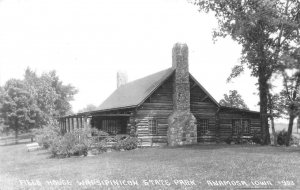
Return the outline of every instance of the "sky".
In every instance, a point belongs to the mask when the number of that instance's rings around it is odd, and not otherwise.
[[[230,38],[220,39],[214,44],[212,38],[212,30],[218,26],[215,19],[211,14],[199,13],[197,7],[185,0],[57,0],[0,0],[0,85],[4,85],[9,78],[23,78],[25,70],[28,66],[39,74],[52,70],[56,70],[59,77],[65,84],[71,84],[77,88],[79,92],[71,103],[75,112],[89,104],[100,105],[116,88],[116,74],[118,70],[126,71],[130,81],[149,75],[164,69],[171,67],[171,53],[173,45],[177,42],[186,43],[189,48],[189,67],[191,73],[217,101],[223,98],[223,94],[235,89],[240,93],[250,109],[258,111],[257,79],[250,76],[249,71],[229,83],[225,83],[233,66],[240,63],[241,47]]]

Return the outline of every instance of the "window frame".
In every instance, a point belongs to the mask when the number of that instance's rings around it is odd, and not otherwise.
[[[157,135],[158,133],[158,123],[157,119],[148,119],[148,124],[149,134],[152,135]]]
[[[241,134],[242,129],[241,120],[242,119],[232,119],[232,133],[233,135],[237,135]]]
[[[232,119],[232,134],[235,135],[249,135],[251,132],[251,119]],[[244,125],[247,123],[247,126]]]
[[[247,135],[251,133],[251,120],[249,119],[244,119],[243,118],[242,123],[243,134],[246,134]],[[244,122],[247,122],[247,126],[243,125],[246,123]]]
[[[200,131],[201,136],[202,135],[206,135],[209,131],[209,119],[205,118],[200,118],[202,119],[198,119],[198,123]]]

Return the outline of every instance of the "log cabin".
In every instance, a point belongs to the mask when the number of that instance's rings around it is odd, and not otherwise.
[[[165,145],[172,146],[200,143],[215,142],[223,141],[230,137],[234,138],[240,135],[245,138],[249,138],[255,133],[259,134],[261,130],[260,117],[260,112],[221,106],[189,72],[188,57],[188,48],[186,44],[176,43],[172,50],[172,66],[169,68],[137,80],[128,83],[125,75],[117,74],[117,88],[100,106],[97,110],[70,115],[60,118],[60,125],[63,132],[69,132],[75,128],[88,127],[93,127],[106,132],[112,135],[125,134],[137,137],[141,140],[143,146],[161,146]]]

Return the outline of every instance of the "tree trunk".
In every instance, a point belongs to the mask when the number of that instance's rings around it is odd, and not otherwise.
[[[270,116],[272,131],[272,132],[274,139],[274,145],[277,146],[277,135],[275,129],[274,120],[273,116]]]
[[[300,115],[298,116],[297,125],[297,133],[298,135],[298,131],[300,127]]]
[[[268,88],[267,79],[265,79],[263,70],[260,66],[259,77],[259,86],[260,104],[260,114],[261,124],[262,140],[262,144],[265,145],[269,144],[270,142],[270,136],[269,131],[267,111],[268,99]]]
[[[292,112],[289,117],[289,121],[287,134],[286,139],[286,146],[289,146],[290,144],[291,135],[292,135],[293,124],[295,117]]]
[[[18,138],[19,128],[18,123],[18,119],[16,119],[15,122],[15,144],[18,144]]]

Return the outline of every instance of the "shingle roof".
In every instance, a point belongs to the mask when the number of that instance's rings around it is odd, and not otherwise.
[[[143,78],[133,81],[124,85],[123,85],[117,89],[102,103],[98,109],[99,111],[102,110],[108,110],[118,108],[118,109],[123,108],[135,107],[144,102],[148,96],[152,94],[162,83],[166,79],[172,74],[174,70],[173,68],[170,68],[153,74]]]
[[[93,111],[83,112],[74,115],[89,115],[92,113],[96,113],[111,110],[118,109],[133,108],[138,106],[142,104],[161,84],[168,78],[173,74],[174,70],[173,68],[169,68],[164,70],[134,81],[128,83],[118,88],[101,104],[97,110]],[[241,111],[246,112],[259,113],[254,111],[228,107],[220,106],[216,100],[211,96],[197,80],[190,74],[190,76],[196,83],[208,96],[221,110],[230,110]],[[73,115],[69,115],[64,117],[69,117]]]

